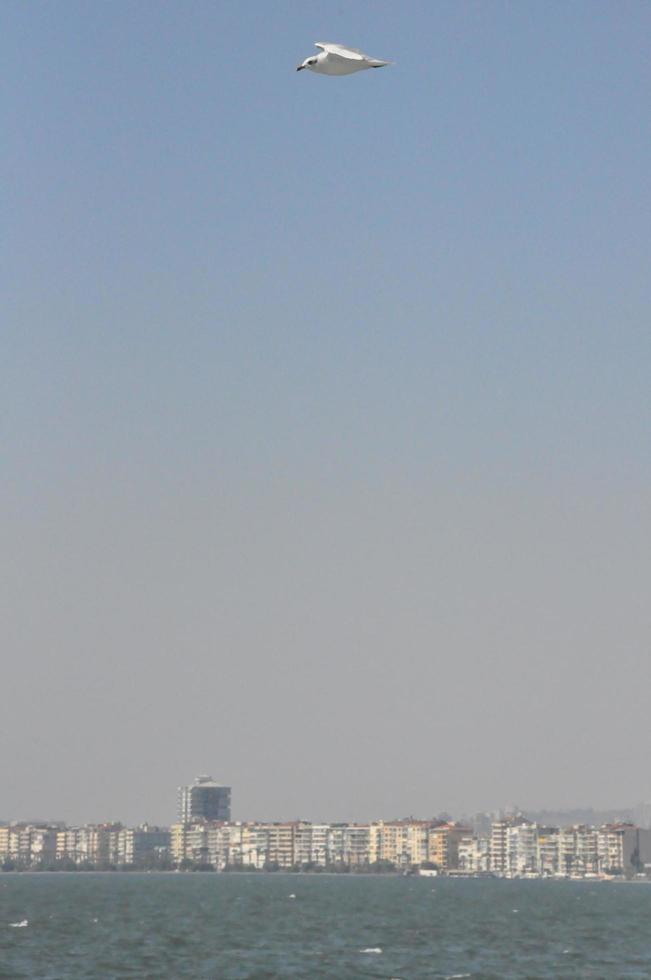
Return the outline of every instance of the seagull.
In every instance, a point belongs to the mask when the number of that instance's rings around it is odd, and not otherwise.
[[[316,42],[314,47],[321,49],[319,54],[307,58],[295,69],[299,71],[307,68],[316,73],[328,75],[345,75],[369,68],[377,68],[392,64],[389,62],[371,58],[359,50],[334,43],[322,42]]]

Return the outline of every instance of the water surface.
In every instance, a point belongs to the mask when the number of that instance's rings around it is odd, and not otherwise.
[[[0,977],[4,980],[107,980],[129,978],[140,980],[228,980],[278,978],[394,978],[398,980],[463,977],[485,980],[553,978],[640,978],[651,978],[651,887],[646,885],[528,881],[424,879],[389,876],[365,876],[209,874],[0,874]]]

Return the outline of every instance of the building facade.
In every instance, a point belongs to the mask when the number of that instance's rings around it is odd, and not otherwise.
[[[191,823],[196,820],[231,821],[231,788],[217,783],[210,776],[202,775],[197,777],[191,785],[180,787],[178,793],[178,814],[180,823]]]

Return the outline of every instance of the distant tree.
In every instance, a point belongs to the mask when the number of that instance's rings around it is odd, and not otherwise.
[[[341,874],[350,873],[350,864],[343,862],[334,862],[327,865],[327,871],[330,873]]]
[[[396,872],[396,866],[393,862],[386,860],[379,860],[370,864],[369,865],[369,871],[376,873],[381,873]]]
[[[168,854],[158,850],[154,850],[145,854],[141,860],[137,864],[137,869],[146,871],[153,870],[162,870],[167,871],[172,869],[173,864]]]
[[[77,865],[71,858],[67,857],[56,859],[53,870],[66,871],[73,871],[77,870]]]

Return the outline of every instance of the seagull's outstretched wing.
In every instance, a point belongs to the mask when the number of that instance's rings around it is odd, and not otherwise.
[[[328,53],[336,56],[350,60],[369,60],[367,56],[361,51],[357,49],[349,48],[339,44],[327,42],[315,42],[315,46]]]

